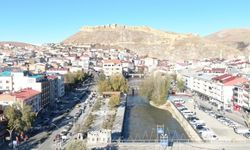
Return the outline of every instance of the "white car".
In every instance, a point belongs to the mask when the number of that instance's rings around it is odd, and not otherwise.
[[[210,131],[205,131],[201,133],[201,135],[204,140],[208,140],[211,141],[212,139],[212,141],[217,140],[218,140],[218,137],[217,136],[213,131],[209,130]]]
[[[68,124],[72,126],[73,124],[74,123],[70,121]]]

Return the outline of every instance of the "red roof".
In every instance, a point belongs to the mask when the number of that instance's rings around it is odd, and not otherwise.
[[[235,77],[235,78],[229,81],[224,82],[224,85],[227,86],[233,86],[234,85],[243,83],[248,81],[246,78],[242,77]]]
[[[47,75],[47,78],[50,79],[56,79],[58,77],[54,75]]]
[[[212,71],[214,73],[224,73],[226,69],[224,68],[212,68],[211,72]]]
[[[121,64],[121,61],[117,59],[112,59],[114,60],[104,60],[103,63],[108,63]]]
[[[51,68],[47,70],[51,71],[68,71],[70,69],[66,68]]]
[[[222,74],[224,75],[217,76],[212,79],[218,81],[222,83],[226,86],[232,86],[238,84],[244,83],[244,82],[248,81],[246,78],[238,76],[234,76],[230,74]]]
[[[18,98],[24,101],[25,101],[31,98],[32,97],[33,97],[41,93],[41,92],[34,90],[30,88],[26,88],[28,89],[24,89],[17,92],[11,93],[12,96],[16,96],[16,98]]]
[[[228,74],[224,74],[222,75],[217,76],[211,79],[215,80],[222,80],[232,76],[233,75]]]

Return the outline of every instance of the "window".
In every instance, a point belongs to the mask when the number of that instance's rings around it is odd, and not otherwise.
[[[2,86],[0,86],[0,89],[2,89]]]
[[[6,81],[6,83],[9,83],[9,81]]]

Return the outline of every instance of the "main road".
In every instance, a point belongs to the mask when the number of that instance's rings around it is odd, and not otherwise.
[[[67,142],[75,136],[76,125],[77,125],[83,122],[84,120],[90,112],[93,106],[93,104],[91,107],[87,106],[85,110],[81,115],[76,121],[76,122],[73,121],[73,117],[72,119],[66,119],[66,118],[60,122],[57,126],[56,130],[54,130],[51,134],[39,147],[40,150],[53,150],[57,148],[63,147],[69,142]],[[63,129],[69,122],[73,122],[73,126],[69,132],[70,133],[72,133],[71,137],[68,133],[67,138],[68,139],[64,142],[62,142],[62,141],[58,143],[54,142],[54,139],[56,135],[61,133]],[[74,117],[76,113],[80,110],[80,108],[74,107],[67,116],[72,116]],[[83,106],[84,102],[85,104],[86,99],[89,100],[89,98],[88,97],[92,94],[90,94],[81,101],[80,105]]]

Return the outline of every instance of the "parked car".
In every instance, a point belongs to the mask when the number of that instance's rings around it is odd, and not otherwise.
[[[174,99],[174,103],[178,103],[183,104],[186,102],[183,100],[176,99],[175,101]]]
[[[240,134],[244,134],[242,135],[249,133],[250,133],[250,129],[248,128],[236,128],[234,129],[235,133]]]
[[[67,116],[66,119],[68,120],[72,118],[72,116]]]
[[[250,133],[246,133],[242,135],[244,136],[249,139],[250,139]]]

